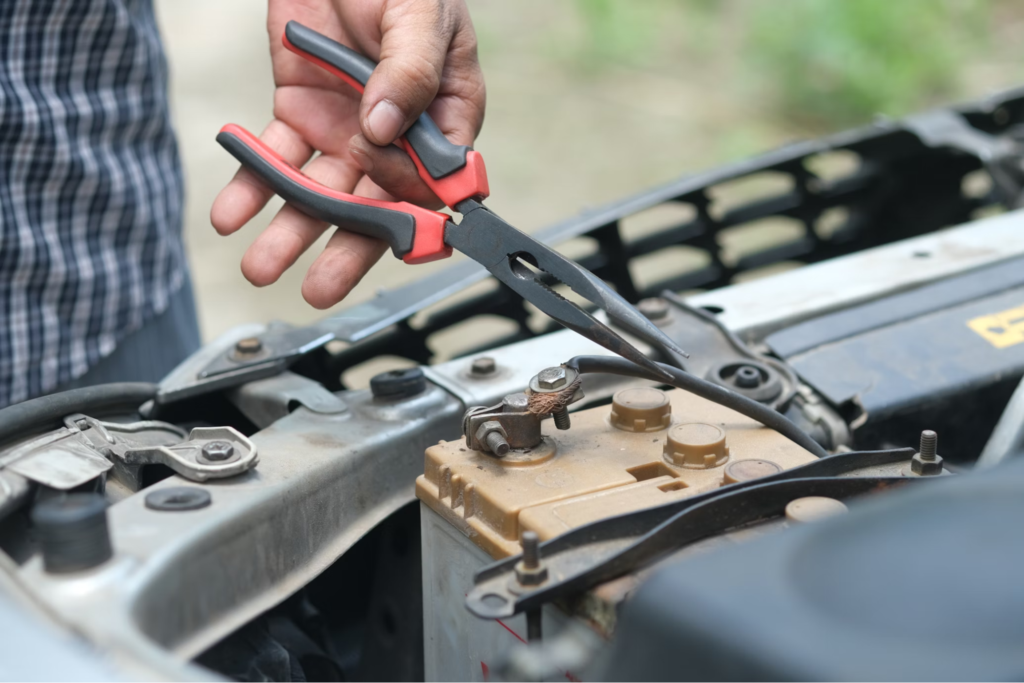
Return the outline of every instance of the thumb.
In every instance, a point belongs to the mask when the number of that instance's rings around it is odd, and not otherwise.
[[[382,34],[380,60],[366,85],[360,108],[361,129],[367,139],[379,146],[388,145],[407,129],[435,98],[439,89],[447,52],[452,36],[452,28],[438,2],[411,0],[386,11],[382,18],[381,27]]]

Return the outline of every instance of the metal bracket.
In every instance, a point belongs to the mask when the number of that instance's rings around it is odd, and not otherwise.
[[[185,478],[196,481],[233,476],[254,467],[258,460],[256,449],[248,439],[231,427],[195,428],[190,435],[177,426],[162,421],[144,421],[122,424],[102,421],[80,413],[65,416],[63,428],[29,441],[0,458],[0,468],[30,480],[58,490],[72,489],[105,474],[113,468],[131,489],[136,490],[140,487],[139,470],[143,465],[154,464],[166,465]],[[234,449],[236,456],[222,462],[212,463],[201,460],[202,446],[211,441],[228,441]]]
[[[345,402],[318,382],[290,372],[285,372],[277,376],[250,382],[228,392],[229,398],[239,410],[257,426],[262,429],[291,413],[293,408],[298,404],[315,413],[327,415],[345,412],[347,408]]]
[[[122,459],[128,465],[164,464],[185,478],[201,482],[210,479],[226,478],[240,474],[254,467],[258,462],[258,453],[254,444],[233,427],[219,427],[193,428],[184,442],[171,446],[157,446],[137,448],[126,451]],[[227,442],[231,447],[233,454],[223,461],[211,461],[203,456],[203,447],[215,442]]]

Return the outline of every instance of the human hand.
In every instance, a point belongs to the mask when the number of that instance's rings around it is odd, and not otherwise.
[[[269,0],[267,22],[275,82],[274,118],[259,137],[296,167],[312,178],[333,189],[378,199],[400,199],[434,209],[443,205],[420,178],[409,155],[392,144],[425,109],[453,143],[471,145],[483,124],[485,89],[477,57],[475,33],[464,0]],[[344,298],[388,247],[382,241],[337,229],[309,269],[302,285],[303,298],[316,308],[328,308]],[[247,250],[240,266],[245,277],[256,286],[272,285],[330,226],[286,204]],[[380,62],[361,95],[338,78],[283,47],[281,39],[287,21],[295,20]],[[213,201],[210,220],[222,236],[236,232],[261,210],[274,192],[243,167]]]

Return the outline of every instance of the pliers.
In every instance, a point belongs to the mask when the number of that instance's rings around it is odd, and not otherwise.
[[[412,159],[421,178],[446,205],[463,216],[458,224],[450,216],[407,203],[375,200],[333,190],[312,180],[243,128],[229,123],[218,134],[216,141],[285,200],[307,214],[347,230],[387,241],[395,256],[413,265],[448,257],[455,248],[486,267],[491,274],[557,322],[661,377],[667,373],[611,328],[553,290],[544,280],[545,273],[568,287],[606,313],[611,322],[662,351],[687,356],[680,347],[610,287],[587,270],[505,222],[480,202],[490,194],[482,155],[471,148],[452,144],[424,112],[397,143]],[[361,93],[376,64],[369,59],[299,23],[290,20],[282,38],[286,48],[334,74]]]

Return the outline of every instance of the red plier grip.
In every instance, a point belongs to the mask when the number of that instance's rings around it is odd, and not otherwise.
[[[489,187],[482,155],[467,146],[455,145],[447,139],[427,113],[423,113],[397,142],[411,157],[421,178],[447,206],[452,207],[463,200],[473,198],[481,200],[489,196]],[[286,48],[332,73],[361,93],[376,65],[372,60],[295,21],[289,21],[281,40]]]
[[[338,226],[343,229],[384,240],[390,245],[395,255],[410,264],[424,263],[451,256],[452,248],[444,243],[445,229],[449,216],[404,202],[392,202],[369,199],[337,191],[322,185],[305,175],[252,134],[237,125],[230,124],[221,129],[216,140],[243,165],[255,173],[280,196],[307,214]]]

